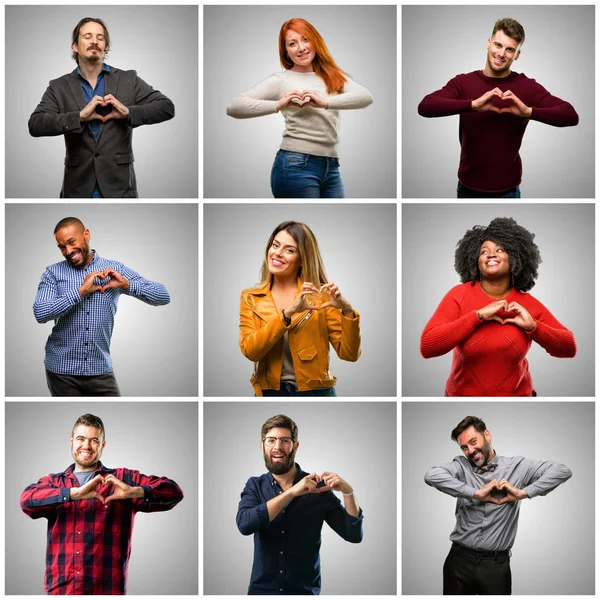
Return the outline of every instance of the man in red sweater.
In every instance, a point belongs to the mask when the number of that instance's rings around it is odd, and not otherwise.
[[[439,117],[460,114],[459,133],[461,153],[458,175],[459,181],[457,191],[457,198],[520,197],[522,166],[519,151],[524,133],[530,119],[559,127],[578,125],[579,117],[571,104],[552,95],[541,85],[523,74],[510,71],[513,61],[518,60],[525,35],[523,27],[514,19],[506,18],[496,22],[487,45],[487,60],[483,70],[458,75],[452,79],[441,89],[424,97],[418,108],[419,115],[426,117]]]

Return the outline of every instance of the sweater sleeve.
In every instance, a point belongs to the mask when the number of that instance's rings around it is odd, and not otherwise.
[[[534,92],[535,96],[532,102],[532,112],[530,119],[558,127],[575,126],[579,123],[579,118],[577,113],[571,104],[551,94],[542,86],[533,80]]]
[[[281,76],[278,74],[273,74],[251,88],[234,97],[229,104],[227,108],[227,114],[232,117],[240,119],[264,116],[276,113],[276,104],[281,95]]]
[[[418,107],[418,114],[424,117],[440,117],[453,115],[471,111],[472,109],[471,104],[472,100],[461,98],[460,86],[458,76],[448,82],[444,87],[424,97]]]
[[[367,88],[357,83],[346,75],[347,80],[344,86],[343,92],[335,95],[327,96],[328,106],[328,110],[347,110],[364,108],[373,103],[373,97]]]
[[[459,316],[462,297],[459,291],[461,286],[457,286],[449,291],[442,300],[435,312],[425,327],[421,335],[420,348],[421,353],[424,358],[430,358],[440,356],[450,351],[473,333],[481,322],[475,310],[470,311],[463,316]]]
[[[532,339],[545,349],[552,356],[562,358],[571,358],[575,356],[577,351],[575,339],[573,333],[560,323],[541,302],[531,296],[532,303],[529,309],[532,316],[536,321],[536,327],[530,334]]]

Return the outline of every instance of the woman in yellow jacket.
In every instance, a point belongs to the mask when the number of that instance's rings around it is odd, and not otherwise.
[[[315,236],[305,224],[289,221],[279,224],[269,238],[261,271],[261,283],[256,287],[242,291],[240,305],[240,346],[243,354],[256,365],[251,380],[256,396],[336,396],[334,387],[337,380],[329,371],[329,342],[333,347],[341,360],[356,361],[360,354],[359,315],[342,295],[337,285],[327,280],[323,263]]]

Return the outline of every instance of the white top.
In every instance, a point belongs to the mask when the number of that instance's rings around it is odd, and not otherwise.
[[[252,118],[276,113],[276,103],[283,93],[294,91],[315,91],[328,100],[328,109],[312,107],[283,109],[281,112],[285,120],[285,128],[280,149],[327,157],[338,157],[339,117],[339,110],[344,110],[364,108],[373,102],[372,94],[345,74],[347,80],[342,93],[327,94],[324,81],[314,72],[300,72],[287,70],[280,73],[274,73],[250,89],[233,98],[227,108],[227,115],[236,118]]]

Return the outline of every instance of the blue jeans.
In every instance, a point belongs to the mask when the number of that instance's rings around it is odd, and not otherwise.
[[[280,390],[262,390],[263,396],[333,396],[337,396],[334,387],[328,388],[322,388],[301,392],[298,391],[296,386],[289,382],[280,382]]]
[[[345,198],[344,190],[339,169],[339,159],[319,156],[283,150],[279,150],[275,158],[271,173],[271,187],[274,198]]]
[[[457,187],[457,198],[520,198],[521,196],[519,186],[503,192],[479,192],[463,186],[459,180]]]

